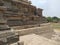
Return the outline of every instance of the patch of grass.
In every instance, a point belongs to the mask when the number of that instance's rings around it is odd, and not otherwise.
[[[52,27],[55,29],[59,29],[60,31],[60,23],[52,23]]]

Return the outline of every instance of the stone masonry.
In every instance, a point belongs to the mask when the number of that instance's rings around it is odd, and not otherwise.
[[[34,7],[36,6],[31,5],[31,1],[25,0],[1,0],[0,3],[0,11],[2,11],[2,14],[1,12],[0,15],[2,15],[5,20],[7,20],[7,24],[10,26],[18,26],[27,25],[31,25],[40,24],[42,21],[42,12],[43,10],[39,8]],[[2,10],[2,9],[3,9],[4,10]]]

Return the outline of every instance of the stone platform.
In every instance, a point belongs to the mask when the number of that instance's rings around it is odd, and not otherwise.
[[[41,27],[34,27],[34,28],[29,28],[29,29],[15,30],[18,31],[18,34],[20,34],[20,44],[22,42],[23,45],[60,45],[60,43],[59,43],[60,41],[59,41],[60,38],[59,38],[59,35],[57,34],[58,32],[56,32],[53,30],[52,26],[48,24],[48,25],[42,25]],[[20,33],[19,33],[20,32]]]

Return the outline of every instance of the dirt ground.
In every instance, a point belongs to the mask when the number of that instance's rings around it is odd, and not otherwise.
[[[55,29],[60,30],[60,23],[51,23],[52,27]]]

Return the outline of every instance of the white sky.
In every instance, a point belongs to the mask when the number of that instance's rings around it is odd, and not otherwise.
[[[60,17],[60,0],[31,0],[33,5],[34,5],[40,8],[44,9],[43,14],[45,16],[55,16]]]

